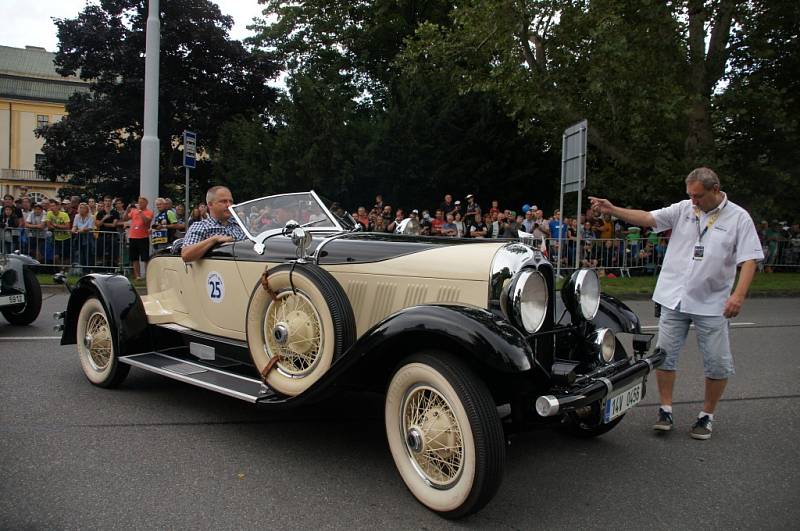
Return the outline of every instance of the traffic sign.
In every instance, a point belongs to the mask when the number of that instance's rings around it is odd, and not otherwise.
[[[563,193],[576,192],[585,188],[586,176],[587,131],[588,127],[587,120],[584,120],[566,129],[563,135],[562,148],[562,187]]]
[[[197,137],[196,133],[189,131],[184,131],[183,136],[183,143],[184,147],[183,154],[183,166],[187,168],[196,169],[196,145]]]

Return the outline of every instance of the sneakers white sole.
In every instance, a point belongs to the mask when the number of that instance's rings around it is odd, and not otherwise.
[[[654,426],[653,424],[653,429],[657,431],[670,431],[674,428],[673,427],[672,425],[667,425],[655,424]]]
[[[705,434],[700,434],[692,432],[690,432],[690,436],[694,439],[701,440],[706,440],[711,438],[711,433]]]

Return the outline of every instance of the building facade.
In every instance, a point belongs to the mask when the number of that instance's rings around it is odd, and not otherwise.
[[[64,178],[53,182],[36,171],[36,163],[44,157],[41,151],[43,140],[36,137],[34,131],[37,127],[58,121],[65,115],[65,103],[75,91],[88,91],[88,83],[75,76],[63,77],[57,73],[53,62],[55,54],[38,47],[17,48],[0,45],[0,195],[10,194],[16,197],[27,194],[37,200],[57,196],[59,190],[64,184]]]

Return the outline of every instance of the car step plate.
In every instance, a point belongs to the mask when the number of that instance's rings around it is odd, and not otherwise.
[[[118,361],[137,367],[177,380],[194,385],[253,403],[267,399],[274,395],[273,391],[263,386],[259,380],[223,371],[210,367],[177,358],[158,352],[149,352],[120,357]]]

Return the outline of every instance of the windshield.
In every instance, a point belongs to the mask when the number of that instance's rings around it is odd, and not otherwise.
[[[353,230],[357,224],[348,211],[343,208],[340,203],[332,201],[322,196],[318,196],[326,208],[335,218],[338,223],[346,230]]]
[[[329,212],[322,206],[313,192],[296,193],[277,195],[258,199],[235,205],[231,207],[234,218],[251,240],[259,241],[259,235],[275,229],[282,229],[288,221],[293,220],[312,229],[335,230],[340,230],[339,226],[334,222]]]

